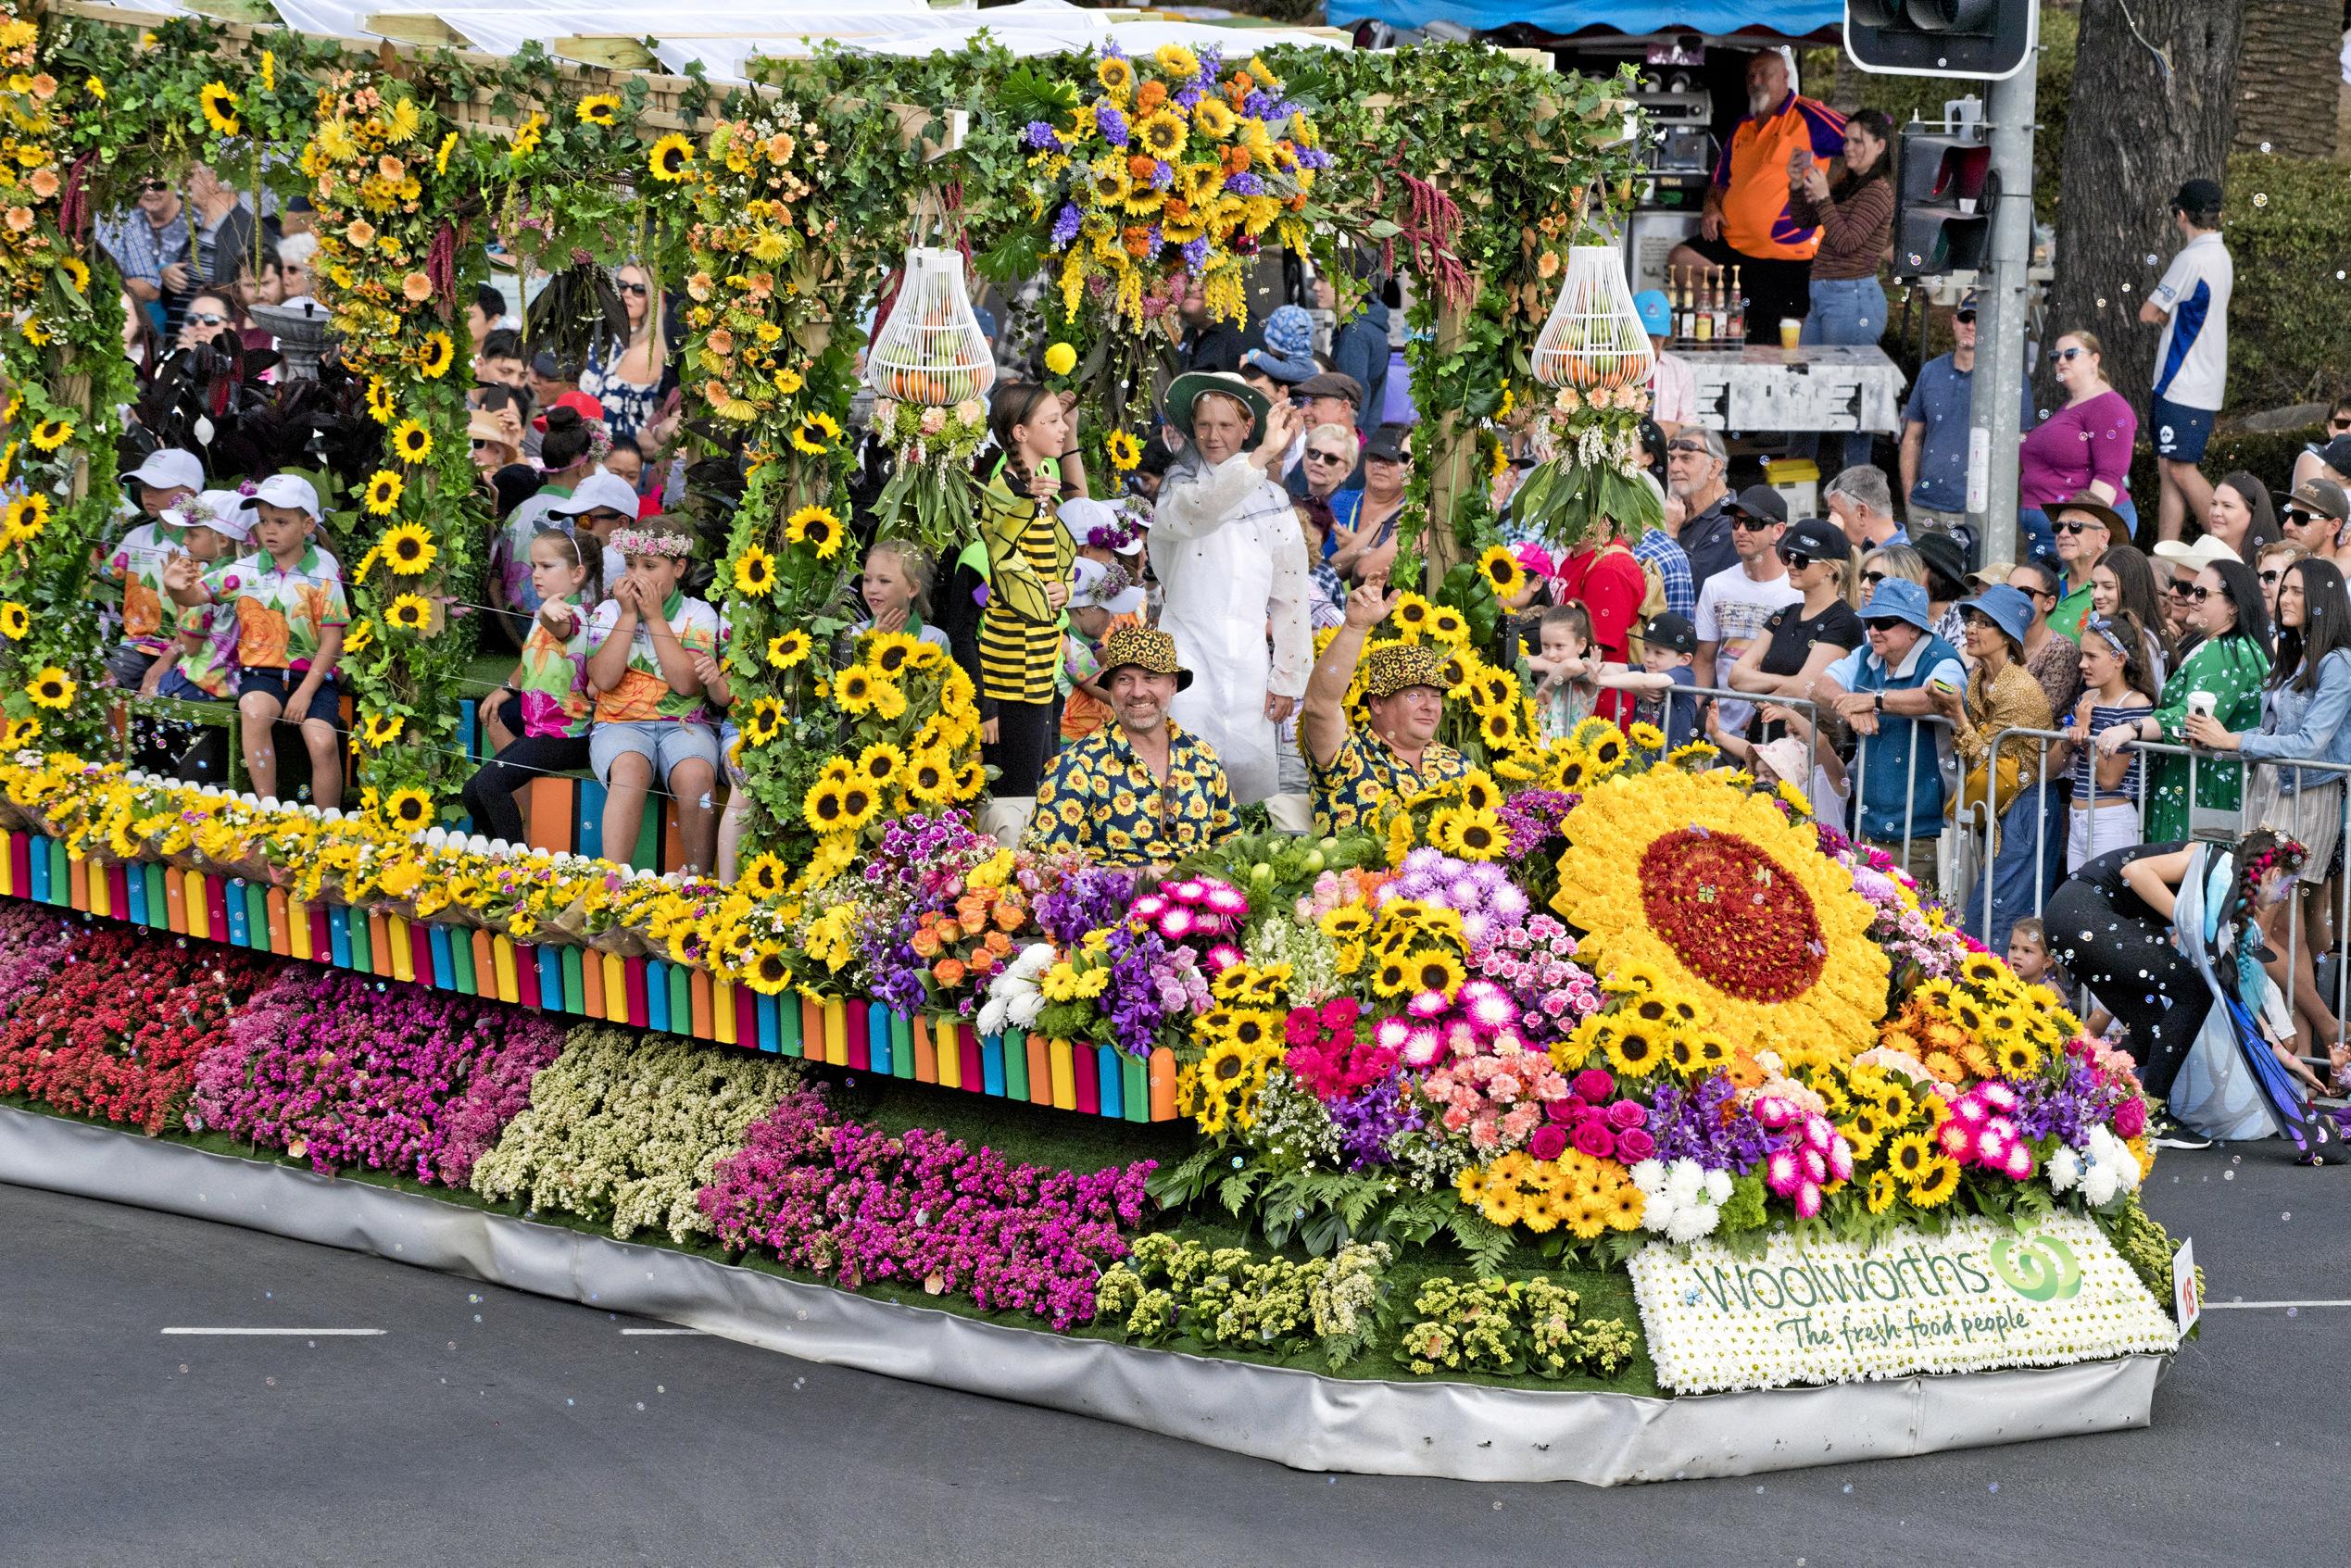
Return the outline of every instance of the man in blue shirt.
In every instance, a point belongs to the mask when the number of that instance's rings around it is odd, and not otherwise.
[[[1922,731],[1918,721],[1934,714],[1933,684],[1964,691],[1966,673],[1955,649],[1931,632],[1926,590],[1900,578],[1881,582],[1861,613],[1868,643],[1832,664],[1815,684],[1814,698],[1835,709],[1861,738],[1854,806],[1857,840],[1886,852],[1930,895],[1937,886],[1937,850],[1945,798],[1942,762],[1950,731],[1938,723]]]
[[[1977,293],[1963,295],[1953,320],[1954,349],[1924,364],[1905,405],[1899,461],[1902,494],[1905,502],[1910,533],[1960,533],[1966,521],[1968,460],[1972,395],[1972,377],[1977,347]],[[2029,383],[2020,389],[2020,433],[2036,423]]]

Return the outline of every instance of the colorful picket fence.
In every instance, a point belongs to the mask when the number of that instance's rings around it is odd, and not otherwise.
[[[9,831],[0,863],[0,894],[103,918],[512,1004],[688,1036],[948,1088],[1131,1122],[1175,1121],[1176,1064],[1164,1047],[1146,1063],[1110,1047],[1009,1033],[981,1036],[961,1020],[902,1014],[871,1000],[790,995],[769,997],[685,966],[559,944],[520,944],[484,931],[292,900],[282,888],[149,862],[93,861],[69,855],[61,840]]]

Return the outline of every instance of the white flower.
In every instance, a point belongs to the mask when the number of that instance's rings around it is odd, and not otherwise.
[[[1717,1205],[1728,1202],[1733,1192],[1734,1183],[1727,1171],[1714,1169],[1706,1173],[1704,1188],[1708,1199]]]
[[[2068,1191],[2081,1184],[2083,1174],[2083,1161],[2081,1155],[2069,1148],[2061,1148],[2050,1158],[2044,1169],[2053,1191],[2061,1194]]]
[[[1697,1203],[1675,1209],[1666,1231],[1668,1239],[1677,1243],[1691,1242],[1712,1233],[1719,1223],[1719,1210],[1712,1203]]]
[[[1640,1161],[1630,1168],[1631,1180],[1640,1190],[1653,1198],[1664,1190],[1666,1179],[1666,1167],[1663,1161],[1653,1157]]]
[[[1666,1191],[1668,1198],[1678,1206],[1686,1206],[1699,1201],[1704,1189],[1704,1170],[1693,1160],[1682,1159],[1672,1161],[1668,1167]]]

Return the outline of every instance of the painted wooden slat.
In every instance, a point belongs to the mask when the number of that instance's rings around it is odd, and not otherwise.
[[[777,1054],[781,1049],[778,998],[773,996],[757,996],[754,1006],[755,1019],[755,1039],[758,1048],[765,1053]]]
[[[798,1057],[802,1051],[802,1013],[803,998],[789,992],[775,997],[776,1010],[777,1050],[786,1057]]]
[[[91,861],[86,873],[89,890],[90,914],[99,918],[115,918],[115,907],[112,902],[107,866],[104,861]]]
[[[628,1021],[633,1026],[642,1029],[650,1027],[649,991],[647,960],[633,957],[623,960],[623,976]]]
[[[980,1039],[980,1080],[983,1092],[990,1096],[1001,1098],[1005,1093],[1005,1042],[1001,1035],[988,1035]]]
[[[216,879],[191,869],[182,873],[185,890],[183,895],[187,922],[187,935],[200,940],[211,940],[215,928],[212,918],[216,901]],[[225,910],[223,902],[221,925],[225,925]]]
[[[121,921],[132,920],[131,896],[131,880],[124,866],[119,862],[112,862],[107,867],[110,903],[116,919]],[[6,861],[6,855],[0,855],[0,875],[5,875]]]
[[[957,1043],[961,1064],[961,1087],[967,1092],[984,1093],[985,1078],[981,1041],[975,1031],[968,1024],[962,1024],[957,1031]]]
[[[571,853],[579,829],[577,780],[557,777],[534,777],[522,792],[525,824],[525,839],[531,847],[557,853]]]
[[[234,879],[229,885],[224,902],[225,925],[228,941],[233,946],[246,947],[253,946],[247,917],[248,903],[245,897],[250,885],[242,879]],[[267,927],[263,926],[263,937],[266,942]]]
[[[691,1002],[689,1015],[693,1037],[704,1039],[715,1039],[711,978],[706,971],[696,969],[691,975]]]
[[[184,881],[181,876],[165,868],[157,868],[162,873],[168,927],[174,935],[186,935],[188,929]]]
[[[202,879],[206,913],[206,937],[216,942],[227,941],[229,889],[225,878],[206,873]]]
[[[69,880],[66,848],[61,839],[45,839],[45,844],[49,866],[50,902],[61,907],[67,904]]]
[[[1100,1114],[1099,1074],[1096,1047],[1086,1042],[1073,1042],[1072,1053],[1073,1091],[1075,1110],[1087,1115]]]
[[[645,976],[646,1026],[655,1032],[672,1032],[670,999],[670,975],[673,965],[659,959],[647,960]]]
[[[1009,1099],[1026,1101],[1029,1097],[1027,1038],[1023,1031],[1008,1027],[1003,1034],[1005,1082],[1004,1094]]]
[[[760,998],[748,985],[736,983],[732,985],[735,1021],[736,1044],[748,1048],[757,1047],[759,1044],[759,1018],[757,1003]]]
[[[492,944],[497,988],[499,1000],[536,1009],[543,1007],[538,987],[538,969],[535,953],[527,946],[518,947],[508,937],[502,935],[493,937]]]
[[[351,928],[350,912],[346,906],[336,904],[328,909],[331,961],[339,968],[356,968],[351,944]]]
[[[133,864],[124,867],[127,917],[132,922],[144,927],[153,923],[149,917],[146,879],[144,866]]]
[[[1025,1038],[1029,1103],[1041,1106],[1053,1104],[1053,1086],[1050,1063],[1050,1043],[1041,1035],[1031,1034]]]
[[[1124,1119],[1131,1123],[1145,1123],[1150,1120],[1149,1075],[1146,1061],[1122,1051],[1117,1052],[1122,1081],[1122,1101]]]
[[[566,997],[565,972],[559,947],[550,944],[540,944],[534,947],[534,965],[537,977],[537,1006],[543,1010],[564,1011],[569,1010]]]
[[[602,1016],[609,1022],[626,1023],[631,1022],[628,994],[628,976],[626,961],[618,953],[607,952],[601,955]]]
[[[867,1042],[870,1070],[880,1075],[890,1075],[895,1044],[892,1026],[893,1015],[886,1006],[879,1002],[870,1002],[867,1007]]]
[[[1176,1094],[1177,1068],[1172,1049],[1163,1046],[1152,1050],[1149,1065],[1150,1119],[1155,1123],[1176,1120]]]
[[[396,974],[396,967],[389,921],[384,914],[371,911],[367,917],[366,923],[371,971],[379,977],[389,978]]]
[[[963,1087],[962,1064],[960,1037],[962,1029],[952,1020],[941,1019],[934,1022],[934,1037],[936,1047],[937,1077],[936,1081],[943,1087],[959,1088]]]
[[[385,935],[392,959],[392,977],[400,981],[413,983],[418,979],[416,927],[404,917],[394,915],[386,918]],[[428,941],[423,973],[430,975],[430,949]]]
[[[870,1065],[869,1043],[867,1037],[869,1012],[867,1004],[852,999],[842,1004],[844,1051],[844,1064],[855,1070],[866,1070]]]
[[[735,1004],[735,987],[732,983],[714,979],[712,984],[711,1018],[715,1037],[719,1043],[731,1045],[739,1043],[737,1010]]]
[[[914,1075],[913,1022],[907,1014],[893,1012],[890,1021],[891,1045],[890,1073],[892,1077],[911,1081]]]
[[[437,989],[456,989],[456,971],[449,928],[439,924],[424,927],[423,964],[420,968],[420,976],[429,974],[431,983]]]
[[[90,913],[89,868],[85,858],[69,854],[68,858],[68,907],[79,912]]]
[[[822,1062],[824,1059],[823,1002],[821,998],[811,994],[804,992],[799,995],[798,1008],[800,1018],[802,1051],[806,1060]]]
[[[668,976],[670,1029],[674,1033],[684,1035],[691,1033],[694,1011],[692,985],[689,972],[685,968],[672,966]]]
[[[586,986],[586,970],[580,948],[566,945],[558,949],[563,1010],[570,1013],[585,1015],[589,1013]]]
[[[927,1018],[918,1014],[912,1021],[914,1075],[916,1081],[926,1084],[938,1083],[936,1042]]]
[[[0,895],[15,897],[30,897],[29,843],[24,834],[11,830],[0,835],[5,841],[5,850],[0,852]]]
[[[244,888],[244,900],[245,908],[245,922],[250,946],[258,951],[276,951],[271,946],[270,908],[270,893],[278,890],[258,882],[247,882]]]
[[[1056,1039],[1048,1042],[1047,1049],[1050,1064],[1050,1103],[1057,1109],[1071,1110],[1077,1109],[1075,1074],[1071,1043],[1065,1040]]]
[[[845,1066],[848,1062],[846,1022],[842,1002],[837,997],[828,997],[823,1002],[824,1060],[828,1064]]]
[[[1111,1119],[1124,1119],[1124,1079],[1119,1070],[1114,1047],[1106,1045],[1095,1047],[1099,1114]]]
[[[489,931],[477,928],[471,935],[470,943],[475,995],[489,999],[502,999],[495,937]]]
[[[453,989],[464,996],[474,997],[480,994],[481,978],[477,973],[473,937],[482,935],[479,931],[458,930],[451,933],[449,947]]]

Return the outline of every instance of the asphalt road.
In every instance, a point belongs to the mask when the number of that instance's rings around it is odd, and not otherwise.
[[[228,1226],[0,1185],[0,1564],[685,1564],[1226,1565],[1512,1563],[1876,1564],[2335,1564],[2344,1562],[2344,1353],[2351,1348],[2351,1305],[2214,1311],[2158,1395],[2153,1430],[1730,1480],[1605,1490],[1308,1474],[1071,1416],[801,1362],[721,1339],[624,1333],[657,1325]],[[2150,1197],[2174,1234],[2193,1233],[2216,1302],[2351,1301],[2351,1169],[2294,1170],[2268,1148],[2166,1155]],[[383,1329],[367,1336],[169,1336],[172,1326]]]

